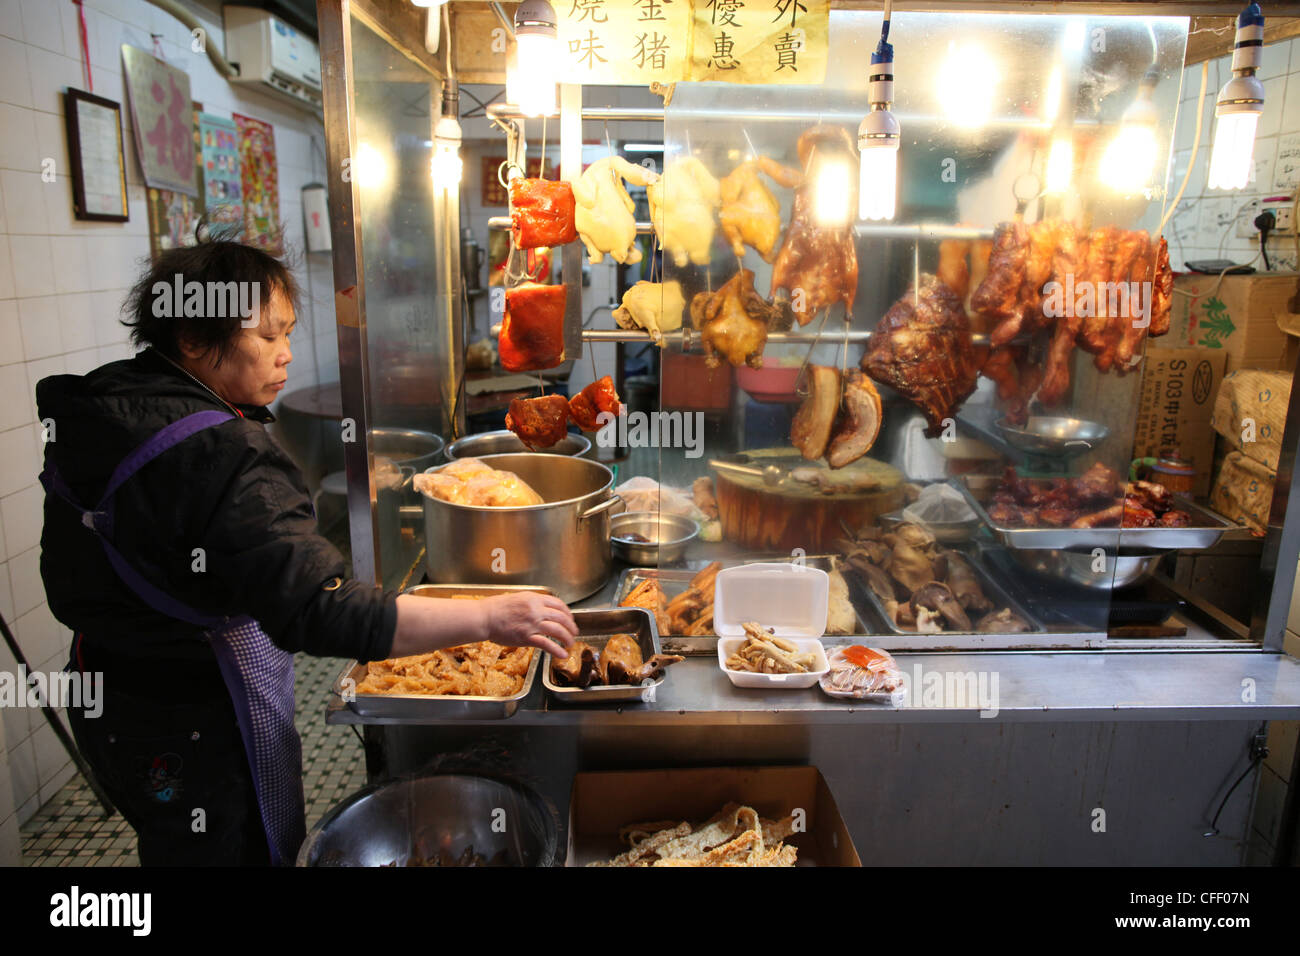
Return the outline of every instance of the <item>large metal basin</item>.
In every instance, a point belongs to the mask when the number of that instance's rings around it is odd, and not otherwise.
[[[460,505],[422,496],[425,517],[426,567],[433,583],[460,584],[527,584],[547,587],[568,604],[577,601],[602,587],[610,575],[612,560],[609,533],[610,511],[623,503],[612,491],[613,473],[604,465],[589,459],[538,453],[481,456],[481,460],[493,468],[515,473],[543,497],[542,505],[503,508]]]
[[[309,833],[297,857],[297,866],[400,866],[456,859],[467,853],[478,856],[488,865],[556,866],[559,849],[558,814],[541,794],[520,785],[479,776],[444,774],[402,779],[362,789],[329,811]]]

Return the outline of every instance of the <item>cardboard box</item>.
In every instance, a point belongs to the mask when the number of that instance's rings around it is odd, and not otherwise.
[[[1222,352],[1226,358],[1224,373],[1243,368],[1293,370],[1296,353],[1284,329],[1291,321],[1300,329],[1300,315],[1291,314],[1290,301],[1297,293],[1297,273],[1269,273],[1256,275],[1224,275],[1221,280],[1218,275],[1179,275],[1175,279],[1170,331],[1164,336],[1150,339],[1148,352],[1197,347]]]
[[[1135,429],[1133,457],[1155,457],[1163,450],[1178,447],[1183,457],[1193,461],[1197,471],[1193,492],[1197,498],[1209,494],[1212,479],[1215,436],[1212,421],[1215,399],[1224,375],[1226,354],[1220,350],[1192,348],[1188,349],[1149,349],[1146,354]]]
[[[815,767],[789,767],[702,768],[586,773],[575,774],[569,808],[567,866],[581,866],[610,859],[629,848],[618,840],[619,828],[635,823],[666,820],[702,823],[732,801],[753,807],[763,818],[780,819],[802,809],[807,828],[784,841],[798,848],[797,866],[861,866],[858,854],[824,778]]]

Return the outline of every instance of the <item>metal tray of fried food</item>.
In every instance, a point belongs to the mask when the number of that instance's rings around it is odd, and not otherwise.
[[[614,604],[621,606],[623,601],[636,586],[649,579],[657,580],[665,599],[670,601],[675,597],[685,591],[699,570],[687,570],[629,567],[622,572],[615,591]],[[803,559],[806,566],[818,568],[829,572],[838,570],[848,584],[848,568],[834,555],[809,555]],[[777,556],[769,557],[751,555],[740,561],[723,561],[723,567],[729,567],[739,564],[762,563],[791,560],[787,552]],[[868,623],[858,605],[852,599],[852,589],[850,588],[850,603],[855,615],[855,635],[871,634]],[[665,633],[661,637],[690,640],[699,640],[702,638],[684,635],[673,635]],[[669,650],[674,653],[696,653],[688,648],[684,649],[675,643]],[[854,635],[833,634],[827,633],[826,637],[845,637]],[[711,631],[706,639],[710,641],[716,640],[716,636]],[[711,646],[700,653],[713,654]]]
[[[996,524],[963,479],[952,479],[951,483],[965,496],[982,521],[1001,542],[1009,548],[1034,550],[1053,549],[1088,550],[1101,547],[1108,553],[1116,553],[1121,547],[1128,551],[1167,551],[1200,550],[1212,547],[1236,525],[1176,493],[1177,510],[1185,511],[1196,524],[1183,528],[1148,527],[1144,528],[1102,527],[1094,528],[1013,528]]]
[[[350,660],[332,685],[331,692],[342,700],[347,708],[360,717],[376,720],[444,719],[449,720],[489,720],[510,718],[532,691],[541,659],[546,656],[542,650],[534,649],[521,688],[516,694],[506,697],[418,694],[361,694],[355,690],[367,676],[367,666]],[[476,599],[518,592],[552,593],[547,587],[515,585],[455,585],[423,584],[409,588],[404,593],[427,597]]]
[[[1028,633],[1043,633],[1047,630],[1042,623],[1033,616],[999,584],[982,564],[978,557],[965,550],[949,549],[962,556],[971,567],[983,592],[993,605],[992,613],[1007,607],[1030,627]],[[849,569],[857,586],[891,634],[933,638],[934,634],[901,627],[887,611],[880,597],[871,587],[864,574],[854,569]],[[983,634],[972,626],[971,630],[957,630],[946,628],[940,634]]]
[[[643,608],[618,607],[607,609],[579,609],[572,611],[579,630],[578,639],[593,647],[597,652],[603,652],[605,644],[611,635],[623,633],[631,634],[636,638],[644,661],[661,652],[659,638],[653,615]],[[640,684],[604,685],[580,688],[557,684],[552,677],[552,659],[543,662],[542,683],[554,699],[565,704],[586,704],[644,702],[653,702],[658,688],[664,681],[664,676]]]

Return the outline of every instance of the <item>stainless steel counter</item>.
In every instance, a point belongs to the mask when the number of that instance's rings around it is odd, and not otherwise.
[[[707,725],[961,723],[1156,720],[1300,720],[1300,662],[1283,655],[1257,651],[1183,653],[1087,652],[1029,652],[895,655],[912,684],[906,705],[900,708],[859,705],[829,698],[817,688],[779,692],[735,689],[719,670],[715,659],[694,657],[672,667],[654,702],[615,706],[566,707],[547,698],[540,684],[507,723],[535,725],[588,725],[657,726],[677,724]],[[327,722],[432,725],[489,722],[449,722],[432,714],[427,720],[361,720],[334,699],[327,705]]]

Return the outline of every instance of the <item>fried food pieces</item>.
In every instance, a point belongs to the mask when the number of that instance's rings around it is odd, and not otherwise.
[[[506,291],[506,308],[499,339],[500,360],[503,368],[513,372],[534,371],[555,368],[564,362],[564,318],[568,289],[562,285],[545,285],[528,282]]]
[[[629,844],[631,848],[606,862],[588,864],[594,866],[789,867],[796,865],[797,849],[782,842],[795,831],[793,815],[777,821],[762,819],[754,808],[729,802],[717,814],[696,827],[688,821],[660,821],[628,825],[620,830],[620,839]]]
[[[619,328],[630,329],[641,328],[648,332],[652,341],[660,347],[664,345],[663,333],[680,329],[685,308],[685,302],[680,283],[674,279],[660,284],[640,280],[624,293],[621,304],[612,314]]]
[[[586,248],[591,264],[599,264],[607,253],[619,264],[634,264],[641,261],[642,254],[636,243],[635,205],[623,185],[623,180],[647,187],[659,178],[654,172],[614,155],[592,163],[572,185],[575,202],[575,227]]]
[[[742,627],[746,636],[745,643],[727,658],[726,668],[736,671],[773,674],[807,673],[816,667],[816,655],[811,651],[801,652],[796,644],[786,639],[775,636],[772,631],[756,622],[743,622]]]
[[[1110,527],[1140,528],[1147,527],[1187,527],[1191,525],[1191,515],[1177,507],[1177,499],[1161,484],[1145,481],[1123,482],[1116,471],[1098,461],[1077,478],[1042,480],[1020,478],[1012,467],[1008,467],[987,508],[990,518],[1001,526],[1019,528],[1052,527],[1087,528]]]
[[[487,641],[455,646],[431,653],[367,663],[366,676],[356,688],[356,693],[383,695],[406,694],[507,697],[520,692],[534,648],[509,648]]]
[[[821,309],[841,300],[850,314],[856,294],[858,269],[851,214],[843,226],[825,227],[815,221],[813,163],[825,161],[844,162],[851,170],[857,167],[858,157],[854,142],[843,127],[819,125],[806,130],[799,138],[797,146],[802,172],[796,180],[787,172],[784,184],[795,187],[791,219],[773,266],[771,290],[785,289],[789,294],[795,317],[802,327]],[[850,188],[843,200],[850,209],[857,210],[856,177],[850,176]]]
[[[497,470],[476,458],[467,458],[454,461],[435,472],[414,475],[413,484],[417,491],[430,497],[461,505],[499,507],[513,507],[540,504],[544,501],[534,489],[512,472]]]
[[[690,155],[667,161],[662,177],[646,186],[652,225],[666,254],[670,255],[677,266],[683,268],[688,262],[698,265],[707,265],[711,257],[711,247],[715,231],[715,213],[721,202],[720,185],[700,160]]]
[[[925,435],[936,438],[943,429],[945,419],[953,417],[961,404],[974,391],[979,370],[971,338],[970,324],[958,296],[932,274],[922,273],[917,285],[891,307],[881,319],[860,362],[860,367],[876,381],[894,388],[922,411],[928,423]]]

